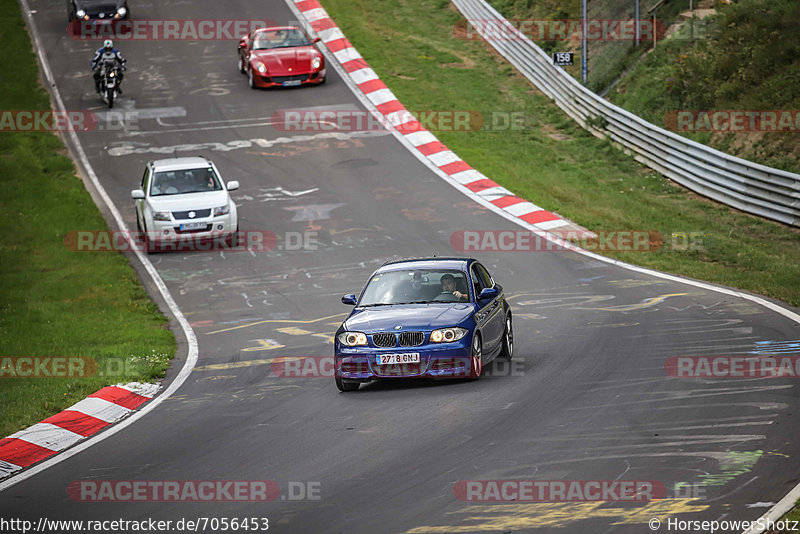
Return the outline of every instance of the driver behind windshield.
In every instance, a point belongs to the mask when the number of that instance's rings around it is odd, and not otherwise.
[[[443,275],[440,280],[442,291],[442,293],[451,293],[455,297],[461,301],[469,301],[469,295],[461,292],[457,290],[456,281],[453,275],[448,273]]]

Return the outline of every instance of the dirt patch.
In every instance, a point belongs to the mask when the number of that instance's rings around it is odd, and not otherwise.
[[[456,50],[448,48],[442,48],[438,46],[438,43],[418,36],[410,35],[405,35],[406,38],[428,45],[436,50],[451,54],[462,61],[459,63],[449,63],[443,65],[459,66],[459,68],[470,69],[475,67],[475,62],[470,58],[460,53]]]
[[[560,141],[572,140],[573,137],[562,133],[557,131],[555,128],[548,124],[539,124],[538,129],[548,137],[555,140]]]

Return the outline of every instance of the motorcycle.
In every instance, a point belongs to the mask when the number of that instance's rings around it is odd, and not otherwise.
[[[119,93],[120,75],[119,67],[115,64],[105,64],[101,66],[100,76],[101,80],[100,91],[104,101],[109,108],[113,108],[114,103]]]

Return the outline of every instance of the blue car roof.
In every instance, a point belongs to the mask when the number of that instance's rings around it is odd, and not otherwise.
[[[377,272],[381,272],[410,269],[450,269],[466,271],[469,264],[477,260],[470,258],[442,257],[428,258],[405,259],[388,262],[379,268]]]

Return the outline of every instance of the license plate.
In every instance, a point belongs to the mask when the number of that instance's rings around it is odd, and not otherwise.
[[[378,364],[383,365],[413,363],[420,363],[420,353],[402,353],[400,354],[384,354],[378,355]]]
[[[283,82],[283,86],[296,86],[301,85],[302,82],[299,80],[294,80],[290,81],[285,81]]]
[[[193,222],[191,223],[185,223],[180,225],[180,230],[196,230],[205,229],[208,223],[202,222]]]

